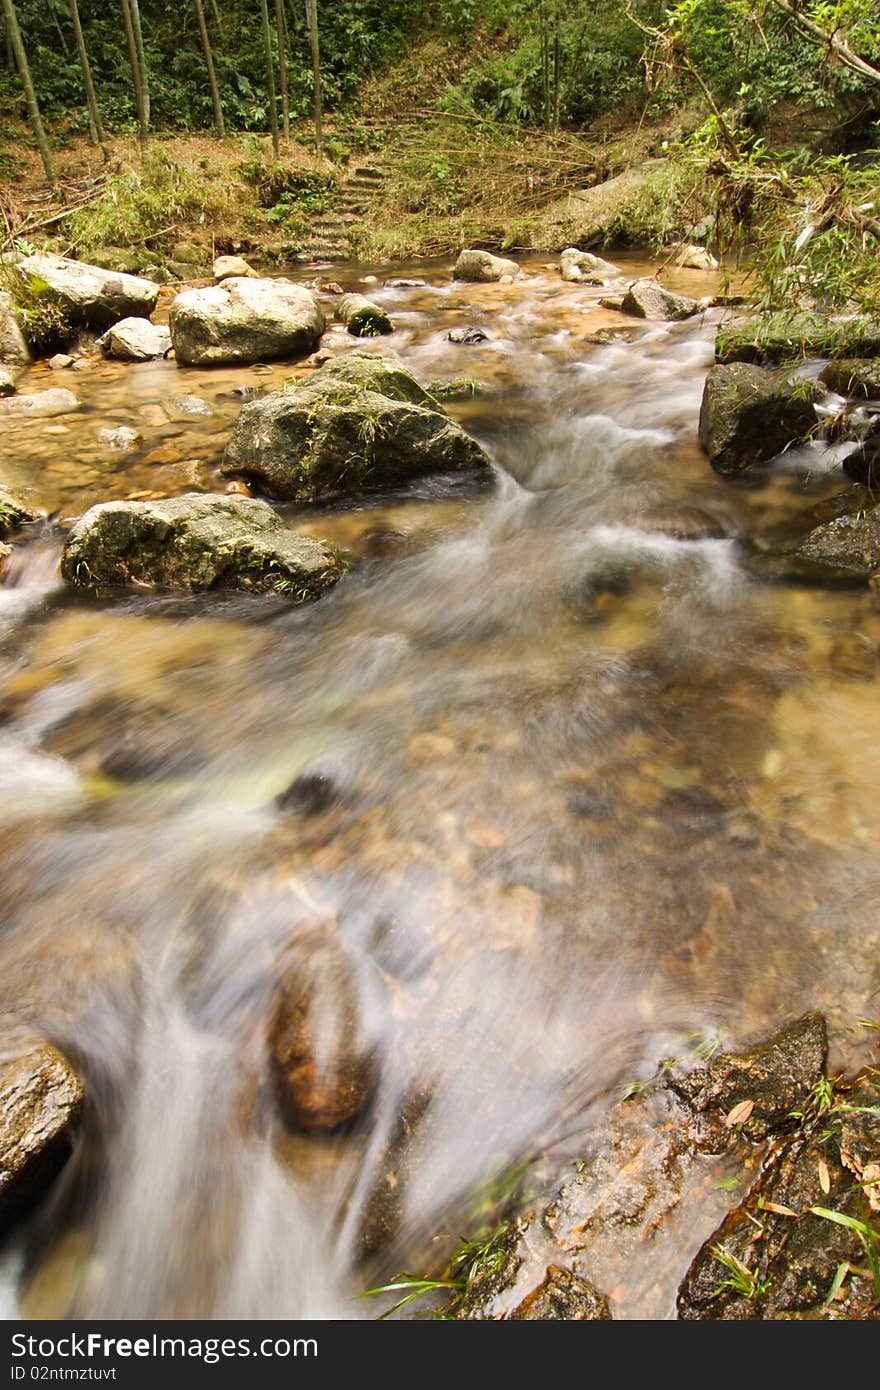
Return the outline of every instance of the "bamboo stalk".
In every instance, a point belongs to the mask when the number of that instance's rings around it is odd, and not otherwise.
[[[89,114],[90,125],[94,132],[94,142],[100,145],[105,164],[109,159],[109,152],[92,78],[91,70],[81,25],[77,0],[71,0],[71,17]]]
[[[280,152],[273,56],[272,57],[271,36],[267,0],[261,0],[261,22],[266,69],[267,87],[269,99],[269,119],[275,158],[278,159]]]
[[[29,118],[48,182],[53,185],[56,183],[56,175],[48,142],[42,122],[39,107],[19,26],[13,0],[3,0],[3,7],[7,27],[25,95]]]
[[[275,17],[279,62],[279,71],[282,111],[282,131],[285,142],[289,144],[290,136],[288,55],[286,41],[286,29],[283,5],[283,0],[275,0]]]
[[[217,135],[221,139],[225,138],[225,126],[221,100],[202,0],[195,0],[197,19],[203,50],[214,111],[214,118]]]
[[[148,136],[148,124],[146,116],[138,53],[130,4],[130,0],[121,0],[121,5],[128,53],[132,74],[139,133],[139,141],[142,153],[146,147]]]

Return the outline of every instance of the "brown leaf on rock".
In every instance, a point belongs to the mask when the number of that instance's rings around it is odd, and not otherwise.
[[[751,1115],[755,1104],[754,1100],[750,1099],[738,1103],[728,1112],[725,1118],[725,1122],[728,1127],[732,1128],[739,1124],[745,1123]]]

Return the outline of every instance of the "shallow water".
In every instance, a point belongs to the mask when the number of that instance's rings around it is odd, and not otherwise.
[[[368,288],[388,306],[398,330],[386,343],[423,379],[475,377],[487,390],[449,408],[492,452],[496,487],[478,496],[439,480],[350,509],[282,508],[290,523],[345,549],[353,567],[335,591],[307,609],[255,596],[68,595],[55,575],[64,524],[98,500],[225,488],[217,466],[243,397],[309,368],[179,370],[172,362],[127,366],[95,360],[62,378],[83,400],[81,412],[45,421],[3,421],[0,476],[50,513],[51,523],[16,552],[0,592],[3,936],[0,940],[0,1008],[45,1030],[78,1064],[90,1100],[82,1141],[50,1199],[9,1249],[0,1276],[2,1310],[37,1316],[367,1317],[374,1312],[353,1296],[368,1283],[437,1261],[436,1235],[455,1239],[490,1208],[510,1170],[578,1147],[603,1101],[714,1035],[731,1045],[815,1006],[831,1020],[835,1066],[855,1066],[865,1054],[880,940],[875,910],[880,832],[877,675],[880,616],[863,593],[761,584],[745,568],[740,538],[792,532],[846,480],[821,449],[745,490],[715,476],[696,443],[696,419],[720,310],[676,325],[640,324],[598,307],[599,290],[568,286],[533,257],[528,280],[512,286],[451,285],[448,264],[381,268],[379,276],[421,275],[423,288]],[[318,930],[342,942],[356,970],[363,1019],[381,1058],[376,1096],[359,1123],[328,1138],[287,1132],[275,1115],[263,1044],[277,955],[290,940]],[[676,1283],[703,1237],[697,1216],[653,1273],[651,1299],[620,1299],[616,1316],[673,1316]],[[419,1098],[388,1240],[364,1262],[382,1174],[413,1098]],[[708,512],[718,538],[679,540],[668,532],[684,508]],[[301,776],[332,792],[284,809],[275,800]],[[445,334],[463,322],[484,327],[487,345],[455,348]],[[699,296],[715,289],[714,277],[682,270],[666,282]],[[98,430],[132,425],[142,436],[129,451],[108,448]],[[60,375],[33,367],[28,386],[57,385]]]

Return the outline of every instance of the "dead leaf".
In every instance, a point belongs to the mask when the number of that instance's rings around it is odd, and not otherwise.
[[[788,1207],[771,1201],[763,1200],[760,1203],[761,1209],[777,1215],[793,1218],[797,1218],[799,1213]]]
[[[731,1128],[739,1124],[744,1124],[750,1117],[754,1108],[755,1103],[753,1099],[749,1099],[738,1103],[729,1111],[725,1118],[726,1125]]]
[[[830,1192],[831,1184],[828,1164],[824,1156],[820,1155],[817,1162],[819,1182],[822,1192],[827,1196]]]

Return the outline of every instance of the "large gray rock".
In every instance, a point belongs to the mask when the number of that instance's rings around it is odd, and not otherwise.
[[[483,450],[436,405],[415,404],[342,379],[333,372],[335,361],[293,389],[273,393],[244,407],[226,449],[221,471],[226,475],[245,477],[273,497],[308,500],[344,497],[397,487],[430,474],[486,469],[489,461]]]
[[[454,279],[475,282],[496,282],[507,276],[517,277],[520,273],[520,266],[512,260],[496,256],[486,251],[477,249],[465,249],[459,254],[454,271]]]
[[[20,394],[0,399],[0,416],[15,416],[50,417],[75,411],[80,408],[80,402],[74,393],[64,388],[52,388],[28,394]]]
[[[117,501],[94,506],[77,522],[65,543],[60,570],[66,580],[81,587],[124,586],[133,583],[184,589],[224,588],[285,594],[300,602],[315,598],[337,581],[343,571],[338,557],[320,543],[287,529],[278,515],[265,501],[222,494],[188,494],[176,498],[145,502]]]
[[[257,362],[309,353],[314,349],[325,327],[324,314],[310,290],[283,279],[228,277],[216,286],[180,292],[170,306],[169,325],[177,362],[186,365]]]
[[[46,253],[29,256],[18,263],[18,271],[26,280],[42,282],[49,288],[71,324],[99,328],[104,328],[130,315],[149,317],[155,308],[160,290],[159,285],[145,278],[107,270],[71,259]]]
[[[141,361],[163,358],[171,349],[172,344],[170,331],[166,326],[153,324],[148,319],[140,317],[128,317],[112,325],[97,341],[103,352],[108,356],[124,360]]]
[[[30,355],[21,329],[13,311],[11,296],[6,292],[0,290],[0,362],[12,365],[26,365],[30,360]]]
[[[417,382],[396,356],[381,356],[357,350],[334,358],[324,366],[323,375],[331,375],[338,380],[345,381],[390,398],[437,409],[437,400]]]
[[[880,322],[861,316],[830,316],[806,313],[779,312],[774,314],[731,319],[719,326],[716,338],[716,361],[723,363],[740,361],[781,363],[808,357],[849,358],[870,358],[880,356]]]
[[[777,456],[787,447],[810,436],[818,423],[813,400],[819,392],[812,382],[792,382],[788,373],[768,370],[752,364],[736,363],[712,367],[705,382],[699,422],[699,438],[717,472],[724,474],[735,474]]]
[[[604,284],[608,278],[619,275],[619,270],[615,265],[590,252],[580,250],[573,247],[568,247],[562,251],[560,259],[560,272],[563,282],[595,284]]]
[[[644,279],[635,282],[630,286],[622,301],[621,308],[623,312],[639,318],[661,321],[680,321],[700,312],[701,306],[698,302],[688,297],[671,292],[650,279]]]
[[[67,1159],[71,1148],[72,1127],[79,1115],[83,1104],[83,1087],[64,1055],[46,1043],[33,1043],[21,1055],[0,1065],[0,1234],[46,1189]]]

